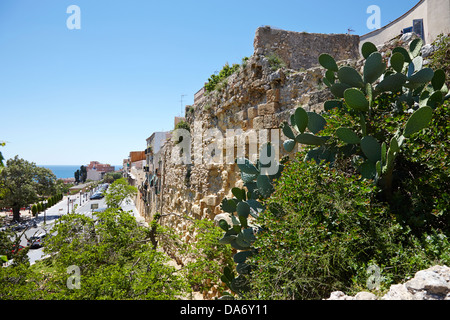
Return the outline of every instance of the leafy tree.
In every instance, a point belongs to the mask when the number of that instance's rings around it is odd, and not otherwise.
[[[36,216],[38,212],[38,208],[36,204],[33,204],[33,206],[31,208],[33,216],[36,217]]]
[[[85,183],[87,179],[87,168],[85,166],[81,166],[80,168],[79,179],[80,177],[80,182]]]
[[[54,189],[54,185],[57,177],[47,169],[38,167],[33,163],[31,163],[16,156],[14,159],[9,159],[5,168],[0,173],[0,189],[2,189],[2,198],[0,201],[3,206],[10,207],[13,209],[13,220],[16,221],[20,220],[20,208],[28,205],[38,200],[38,196],[42,196],[46,195]]]
[[[0,268],[0,299],[30,300],[28,299],[52,300],[56,299],[83,300],[107,299],[115,300],[136,299],[169,300],[183,298],[190,293],[188,283],[176,272],[175,268],[167,264],[168,258],[165,254],[154,249],[149,239],[149,229],[141,226],[137,222],[129,213],[114,209],[109,209],[105,212],[99,213],[93,218],[73,213],[63,216],[60,221],[54,228],[55,233],[44,243],[44,250],[50,257],[31,266],[26,259],[26,252],[15,255],[13,266],[6,268]],[[69,267],[79,268],[81,278],[79,289],[74,289],[69,286],[72,274],[68,273]],[[7,236],[4,240],[0,232],[0,248],[4,246],[9,253],[12,244]]]
[[[77,170],[74,174],[75,182],[78,183],[80,182],[80,170]]]
[[[98,213],[95,220],[86,216],[77,214],[71,214],[63,216],[60,223],[56,226],[55,235],[49,239],[45,247],[45,252],[52,256],[46,265],[51,265],[50,282],[47,287],[53,295],[45,298],[94,299],[173,299],[188,292],[189,288],[186,282],[176,274],[174,268],[166,264],[168,258],[162,253],[155,250],[149,242],[149,229],[138,225],[137,221],[128,213],[115,209],[109,209],[105,212]],[[69,290],[66,285],[68,277],[67,268],[73,265],[77,266],[80,270],[81,275],[80,290]]]
[[[106,173],[103,179],[104,182],[107,183],[112,183],[116,180],[122,178],[122,174],[118,172],[108,172],[110,173]]]
[[[129,203],[132,197],[134,197],[137,193],[137,188],[130,185],[128,183],[124,178],[122,178],[115,181],[111,184],[105,197],[107,206],[110,208],[120,208],[123,203]]]
[[[0,151],[0,172],[4,167],[3,159],[4,161],[4,159],[2,154]],[[5,143],[2,141],[0,141],[0,146],[5,146]]]

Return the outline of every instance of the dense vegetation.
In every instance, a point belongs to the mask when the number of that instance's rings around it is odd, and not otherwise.
[[[253,164],[246,159],[238,159],[238,166],[246,189],[233,188],[233,198],[222,200],[222,209],[229,214],[230,219],[223,219],[219,224],[225,233],[219,242],[229,245],[239,252],[233,257],[237,267],[225,266],[221,280],[227,284],[233,297],[260,299],[322,299],[335,290],[350,292],[362,290],[382,290],[411,276],[421,269],[436,264],[450,264],[449,235],[450,150],[449,99],[445,60],[435,57],[445,57],[449,54],[446,46],[439,46],[427,66],[421,56],[422,40],[414,39],[407,48],[398,47],[383,58],[373,44],[367,43],[361,48],[364,59],[363,74],[349,66],[339,66],[329,54],[320,55],[319,62],[326,70],[324,82],[336,98],[324,104],[325,112],[318,114],[299,107],[282,129],[288,140],[283,144],[287,152],[292,152],[297,145],[302,145],[303,151],[282,161],[278,166],[278,173],[267,173],[267,167],[274,158],[267,162],[270,145],[262,148],[258,163]],[[376,277],[370,272],[375,269],[379,271]],[[445,43],[444,36],[438,43]]]

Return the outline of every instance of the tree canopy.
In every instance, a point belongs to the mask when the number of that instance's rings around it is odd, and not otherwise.
[[[16,156],[15,158],[7,160],[6,165],[0,173],[0,187],[1,193],[0,205],[13,208],[13,219],[17,222],[20,218],[20,208],[36,202],[40,197],[48,196],[56,192],[56,177],[49,169],[37,167],[35,163],[29,162]]]
[[[123,178],[122,178],[115,181],[111,184],[105,197],[106,198],[106,202],[109,208],[120,208],[122,203],[127,203],[131,198],[137,194],[137,189],[134,187],[129,185],[127,181]]]

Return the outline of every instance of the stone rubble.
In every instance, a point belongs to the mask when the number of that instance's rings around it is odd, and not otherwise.
[[[450,300],[450,268],[446,266],[435,266],[428,269],[417,272],[414,278],[402,284],[392,285],[387,293],[381,297],[369,292],[361,292],[353,296],[348,296],[344,293],[340,291],[333,292],[327,300]]]

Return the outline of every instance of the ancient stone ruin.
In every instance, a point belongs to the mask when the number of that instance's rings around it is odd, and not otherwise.
[[[198,219],[212,219],[221,212],[220,203],[223,198],[231,195],[231,188],[244,186],[235,163],[236,149],[233,157],[226,153],[226,146],[223,142],[223,160],[216,164],[209,161],[198,162],[194,160],[198,152],[203,152],[221,136],[225,139],[227,130],[236,130],[241,129],[243,133],[253,132],[258,136],[262,130],[267,129],[269,137],[274,134],[272,142],[281,146],[285,138],[281,132],[280,125],[288,119],[298,105],[302,105],[310,110],[321,111],[326,100],[331,98],[330,92],[322,82],[324,71],[318,64],[318,56],[324,52],[330,53],[343,63],[350,63],[359,57],[358,46],[360,41],[358,36],[342,34],[335,35],[311,34],[262,27],[257,29],[254,44],[254,54],[245,61],[238,70],[214,91],[201,90],[196,95],[194,105],[186,107],[186,121],[190,126],[192,137],[191,164],[174,164],[171,160],[172,152],[175,145],[172,141],[165,144],[161,151],[160,184],[159,205],[153,207],[164,214],[163,223],[184,232],[185,242],[195,237],[187,232],[187,220],[180,217],[184,215]],[[211,130],[216,130],[216,135],[211,136]],[[148,219],[155,213],[150,212]],[[264,141],[258,141],[260,146]],[[248,139],[246,145],[248,149]]]

